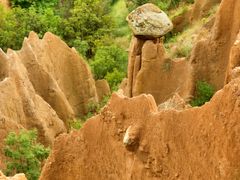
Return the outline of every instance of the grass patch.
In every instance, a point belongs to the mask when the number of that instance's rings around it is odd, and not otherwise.
[[[170,19],[172,20],[176,17],[182,15],[188,11],[190,10],[188,9],[192,6],[185,4],[183,4],[177,8],[170,11],[169,14]]]
[[[78,130],[81,129],[84,122],[83,120],[79,119],[73,119],[68,121],[68,126],[70,131],[74,130]]]
[[[193,47],[195,43],[198,36],[199,30],[202,26],[203,25],[202,21],[199,21],[190,26],[187,26],[181,33],[177,33],[171,37],[165,40],[165,41],[164,45],[167,53],[170,58],[177,58],[186,57],[188,58],[191,53]]]
[[[170,58],[174,58],[189,57],[190,54],[193,47],[193,46],[195,39],[194,40],[195,29],[196,28],[192,27],[185,30],[181,33],[176,34],[171,37],[164,45],[166,49],[167,53]]]
[[[213,86],[204,81],[198,81],[196,85],[196,95],[190,103],[193,106],[200,106],[204,104],[209,101],[212,97],[214,93],[214,89]]]
[[[219,6],[220,5],[217,5],[210,9],[209,11],[205,17],[199,20],[194,22],[193,24],[186,26],[184,30],[180,33],[173,34],[169,33],[166,36],[164,45],[169,58],[174,58],[187,57],[187,59],[190,55],[193,47],[197,39],[205,37],[208,33],[206,28],[203,28],[214,16]],[[171,19],[182,14],[186,12],[190,6],[185,4],[180,6],[176,9],[169,11],[169,16],[170,14]]]

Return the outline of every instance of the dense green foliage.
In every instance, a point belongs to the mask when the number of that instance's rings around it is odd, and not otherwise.
[[[37,142],[37,132],[38,131],[34,130],[29,131],[23,130],[18,133],[17,135],[15,132],[10,132],[6,138],[4,142],[5,142],[5,147],[4,149],[5,155],[8,159],[7,164],[6,162],[7,167],[6,172],[7,175],[13,175],[17,173],[25,173],[25,174],[29,180],[37,180],[40,174],[41,168],[41,162],[48,157],[49,151],[49,149],[45,148],[42,144],[38,143]]]
[[[89,58],[93,57],[96,46],[102,45],[111,37],[110,32],[113,26],[112,20],[109,14],[110,12],[110,5],[108,0],[103,1],[97,0],[78,0],[62,3],[61,1],[43,0],[36,1],[30,0],[12,0],[13,8],[9,11],[4,11],[1,7],[0,12],[0,47],[5,50],[8,48],[16,49],[20,48],[23,40],[28,34],[31,31],[35,31],[41,38],[45,32],[49,31],[63,38],[67,42],[69,46],[75,46],[81,53]],[[67,6],[70,9],[66,9]]]
[[[192,101],[189,103],[193,106],[200,106],[204,104],[204,103],[209,101],[212,97],[214,93],[214,89],[211,85],[204,81],[198,81],[196,85],[196,95]]]
[[[70,131],[73,130],[78,130],[82,128],[82,123],[84,122],[80,120],[82,119],[71,119],[73,120],[69,120],[68,123],[68,124]]]
[[[53,6],[57,4],[58,0],[11,0],[11,3],[13,7],[18,6],[22,7],[23,8],[29,8],[31,6],[41,7],[41,8]]]
[[[8,11],[4,11],[0,6],[0,46],[5,52],[9,47],[16,50],[21,48],[24,37],[28,36],[30,31],[34,31],[42,38],[45,32],[49,31],[59,36],[71,47],[75,47],[81,55],[87,59],[87,62],[91,62],[91,66],[94,72],[95,78],[98,79],[105,78],[109,83],[113,91],[126,75],[127,63],[127,54],[125,50],[128,48],[131,35],[125,19],[129,11],[138,6],[148,2],[154,3],[164,10],[167,10],[177,6],[182,2],[192,3],[194,0],[70,0],[66,1],[54,0],[11,0],[12,9]],[[179,56],[185,56],[189,51],[185,47]]]
[[[117,91],[118,89],[119,84],[120,84],[124,77],[126,77],[126,75],[125,71],[120,71],[115,68],[114,68],[112,72],[108,72],[106,76],[105,77],[105,78],[108,82],[110,86],[112,91]]]
[[[19,7],[16,8],[14,8],[10,11],[6,12],[2,9],[0,9],[0,46],[4,51],[8,48],[16,49],[20,49],[21,46],[23,41],[24,37],[26,37],[30,31],[34,31],[39,34],[40,38],[41,37],[43,36],[45,32],[49,31],[56,34],[59,34],[58,27],[61,21],[60,17],[56,15],[54,15],[54,11],[50,8],[47,8],[40,10],[35,9],[37,8],[31,7],[27,9],[23,9]]]
[[[112,7],[112,11],[110,15],[112,16],[114,23],[115,27],[114,25],[113,33],[112,31],[114,37],[120,37],[127,36],[131,35],[130,28],[129,30],[128,25],[126,19],[126,18],[129,13],[127,7],[126,9],[126,4],[124,0],[118,0]]]
[[[63,20],[62,29],[62,37],[67,41],[70,46],[76,47],[81,53],[89,58],[93,57],[97,46],[100,46],[109,41],[110,36],[111,37],[110,33],[113,26],[112,20],[109,14],[110,12],[108,1],[94,0],[75,0],[73,10],[70,11],[70,18]]]
[[[93,60],[90,64],[95,75],[96,80],[97,79],[101,79],[105,78],[109,83],[112,88],[112,89],[118,85],[125,76],[126,75],[127,65],[127,52],[120,48],[115,45],[111,45],[113,46],[103,46],[98,48],[95,56]]]
[[[112,91],[116,90],[124,77],[126,77],[128,55],[126,50],[129,44],[129,40],[132,35],[127,25],[125,18],[130,11],[143,4],[150,2],[155,4],[165,11],[170,12],[173,8],[180,7],[179,4],[184,3],[193,3],[195,0],[62,0],[11,0],[12,9],[5,11],[0,5],[0,47],[5,51],[9,48],[16,49],[20,49],[23,41],[30,31],[35,31],[41,39],[46,32],[49,31],[61,37],[70,47],[74,46],[87,60],[94,74],[95,79],[107,79]],[[49,154],[49,149],[44,148],[44,146],[36,142],[37,138],[37,132],[35,131],[22,131],[18,134],[14,133],[10,133],[5,140],[5,146],[4,150],[5,154],[8,159],[6,173],[8,175],[12,175],[19,172],[24,172],[29,179],[38,179],[40,173],[41,163]],[[196,91],[195,96],[191,102],[191,106],[200,106],[211,99],[214,93],[214,88],[208,83],[200,80],[196,85]],[[69,121],[69,125],[70,129],[81,129],[83,121],[98,113],[103,106],[108,102],[109,97],[107,96],[99,103],[89,102],[87,115],[80,120],[73,120]],[[192,49],[192,41],[187,42],[185,36],[183,36],[181,46],[177,46],[173,57],[188,57]],[[166,42],[174,44],[180,41],[178,35],[169,33],[166,37]],[[170,61],[166,60],[162,67],[165,71],[169,71],[171,67]],[[184,13],[188,10],[184,6],[175,13],[173,17]],[[173,46],[168,46],[171,51]]]

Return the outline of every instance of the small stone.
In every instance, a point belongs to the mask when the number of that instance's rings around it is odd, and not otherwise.
[[[129,133],[131,126],[129,126],[124,136],[123,141],[124,145],[126,146],[131,144],[132,143],[130,137],[129,138]]]
[[[138,144],[139,140],[140,128],[137,126],[129,126],[127,129],[123,139],[123,144],[126,146],[130,146]]]

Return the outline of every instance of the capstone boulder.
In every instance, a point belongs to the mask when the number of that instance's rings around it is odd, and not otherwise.
[[[148,3],[139,7],[133,11],[127,16],[127,20],[129,25],[135,36],[143,36],[156,38],[164,35],[173,29],[173,25],[171,21],[165,13],[156,6],[150,3]]]

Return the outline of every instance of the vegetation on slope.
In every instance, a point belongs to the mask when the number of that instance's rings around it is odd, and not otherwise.
[[[70,47],[74,46],[79,52],[90,63],[96,79],[105,78],[109,83],[112,90],[117,89],[118,85],[126,75],[127,63],[127,50],[130,42],[131,34],[125,19],[130,10],[147,2],[152,2],[158,5],[166,11],[178,6],[182,2],[192,3],[192,1],[186,0],[166,0],[162,1],[158,0],[132,0],[128,1],[124,0],[78,0],[62,1],[56,0],[52,1],[48,0],[40,0],[36,1],[28,0],[11,0],[12,8],[10,11],[4,11],[3,7],[0,10],[0,47],[5,51],[9,48],[16,49],[20,49],[24,38],[27,36],[30,31],[35,31],[41,38],[45,32],[49,31],[61,37]],[[104,67],[107,65],[107,69]]]
[[[37,143],[37,131],[35,130],[22,130],[17,134],[14,132],[10,132],[6,138],[5,141],[5,146],[4,151],[7,158],[7,164],[6,162],[7,167],[6,172],[5,170],[6,175],[14,175],[17,173],[25,173],[25,174],[29,180],[37,180],[40,175],[42,162],[48,157],[50,150],[39,143]]]
[[[100,113],[101,109],[106,105],[110,97],[110,95],[108,96],[103,97],[103,99],[98,103],[97,103],[93,101],[88,103],[88,112],[85,116],[81,118],[77,118],[69,120],[68,121],[69,130],[71,131],[73,130],[77,130],[81,129],[84,122],[88,119]]]
[[[99,79],[103,78],[107,80],[112,90],[116,90],[124,77],[126,77],[127,63],[127,50],[130,42],[131,34],[126,21],[126,16],[130,11],[138,6],[148,2],[154,3],[167,12],[169,16],[173,19],[189,10],[189,6],[195,1],[191,0],[102,0],[71,0],[67,1],[53,0],[39,0],[35,1],[31,0],[11,0],[11,10],[6,11],[0,7],[0,47],[5,51],[9,48],[16,49],[20,49],[22,44],[23,39],[27,36],[30,31],[36,31],[41,38],[45,32],[49,31],[61,37],[70,47],[74,46],[82,56],[86,58],[90,65],[94,74],[95,79]],[[192,49],[196,37],[196,33],[203,24],[209,21],[211,16],[215,11],[216,8],[209,12],[209,16],[189,26],[186,26],[183,32],[175,33],[169,33],[166,37],[165,47],[170,58],[183,57],[188,57]]]
[[[5,52],[8,48],[17,49],[21,48],[24,37],[28,36],[30,31],[34,31],[41,37],[48,31],[60,36],[70,47],[74,46],[78,51],[87,61],[92,69],[95,79],[106,79],[109,83],[112,91],[117,90],[120,83],[126,75],[127,67],[127,50],[130,42],[131,34],[125,19],[129,12],[138,6],[148,2],[154,3],[167,12],[172,19],[185,13],[194,0],[70,0],[66,1],[54,0],[11,0],[11,10],[4,10],[0,5],[0,46]],[[10,133],[5,142],[5,154],[8,158],[6,174],[11,175],[20,172],[24,172],[29,179],[37,179],[39,175],[42,160],[47,157],[49,150],[36,142],[37,135],[36,131],[23,131],[18,134]],[[198,29],[212,18],[211,16],[216,10],[216,8],[210,11],[208,16],[197,22],[192,25],[186,26],[182,32],[176,33],[170,33],[165,40],[165,46],[170,58],[183,57],[188,57],[192,49]],[[196,87],[196,94],[194,98],[191,102],[191,106],[200,106],[209,101],[215,91],[212,86],[205,82],[197,82]],[[89,102],[88,111],[85,117],[80,120],[76,119],[68,122],[71,129],[81,129],[83,121],[98,113],[103,106],[107,103],[109,97],[105,97],[99,104]]]
[[[170,58],[180,58],[184,57],[189,58],[190,55],[193,47],[198,38],[204,37],[207,33],[205,31],[203,27],[209,23],[213,18],[216,11],[217,11],[218,5],[215,5],[206,15],[206,16],[199,20],[189,23],[188,21],[181,32],[170,32],[165,38],[164,46],[165,46],[167,53]],[[185,13],[189,11],[192,7],[188,5],[190,4],[180,4],[182,5],[178,7],[169,11],[169,15],[172,20],[177,17],[181,16]],[[185,18],[189,18],[188,16]],[[186,20],[189,21],[189,19]],[[198,30],[201,29],[201,31]]]
[[[204,81],[198,81],[196,85],[196,94],[192,101],[189,103],[193,106],[200,106],[204,104],[209,101],[212,97],[214,93],[214,89],[211,85]]]
[[[127,4],[127,6],[130,11],[134,9],[138,6],[142,5],[149,2],[152,3],[153,3],[160,7],[162,10],[167,11],[171,9],[175,8],[179,6],[179,4],[184,3],[190,3],[190,4],[194,3],[194,0],[126,0]]]
[[[129,46],[131,35],[131,33],[127,23],[126,18],[129,12],[126,6],[126,4],[125,0],[119,0],[112,5],[111,14],[110,14],[115,24],[113,31],[114,42],[119,46],[125,50],[127,50]]]
[[[122,8],[125,4],[121,2],[116,2],[116,6],[108,0],[82,0],[60,1],[56,0],[52,1],[46,0],[40,0],[36,1],[28,0],[11,0],[12,10],[6,11],[2,8],[0,8],[0,46],[5,52],[7,48],[16,49],[20,49],[24,38],[28,35],[30,31],[34,31],[41,37],[48,31],[49,31],[61,37],[70,47],[74,46],[82,56],[86,58],[89,62],[93,63],[96,59],[99,60],[99,56],[104,48],[105,50],[105,54],[113,54],[116,52],[120,52],[125,59],[117,62],[115,56],[109,56],[113,59],[106,58],[105,64],[99,64],[101,69],[104,65],[109,64],[113,67],[108,68],[109,71],[105,74],[110,73],[107,79],[110,85],[112,85],[111,89],[116,89],[117,84],[122,80],[118,78],[123,78],[126,74],[125,72],[127,68],[127,59],[126,44],[129,44],[128,39],[125,43],[125,46],[122,46],[121,36],[126,36],[129,34],[125,18],[127,12],[114,13],[117,9],[115,8]],[[117,30],[122,27],[126,33],[120,34],[121,30]],[[95,74],[96,80],[102,75]],[[115,39],[119,38],[119,42],[115,43]],[[118,69],[115,67],[124,67],[125,68]],[[116,82],[115,77],[119,79]],[[125,48],[123,51],[121,47]],[[97,58],[95,56],[97,52]],[[104,55],[101,57],[105,58]]]

